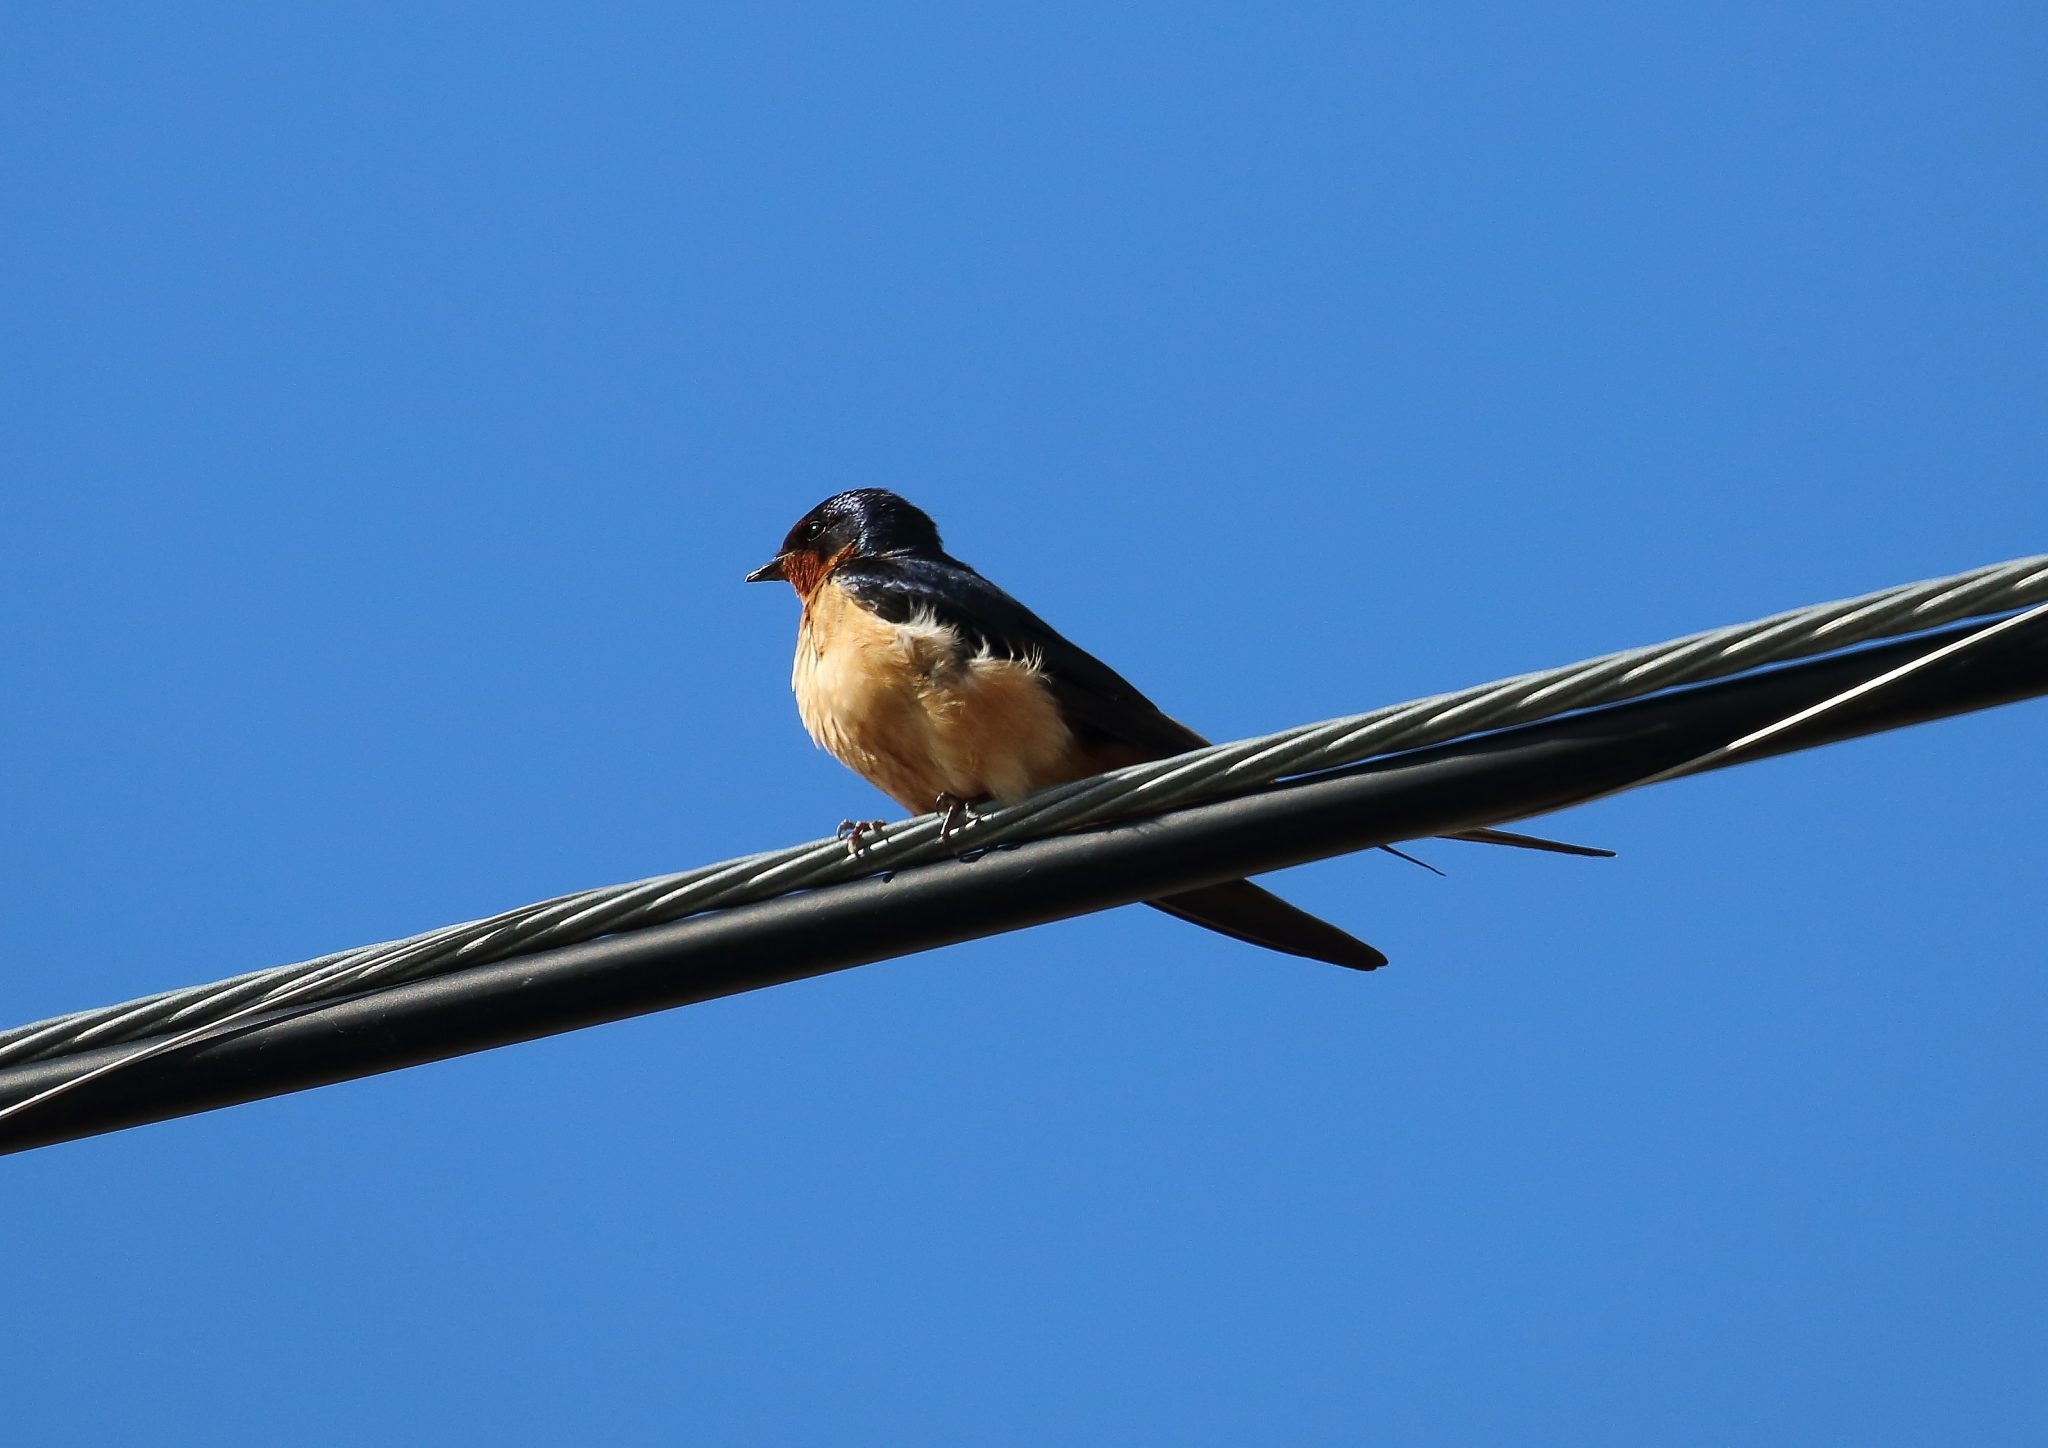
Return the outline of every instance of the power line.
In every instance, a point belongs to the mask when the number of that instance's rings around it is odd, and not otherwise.
[[[2048,600],[2048,555],[2039,555],[1774,616],[1565,666],[1135,766],[1046,791],[981,815],[971,843],[987,848],[1090,824],[1149,816],[1189,802],[1228,796],[1278,779],[1651,693]],[[821,840],[627,884],[582,891],[435,931],[0,1031],[0,1067],[124,1041],[139,1041],[235,1018],[264,1004],[303,1003],[663,922],[701,912],[948,858],[960,844],[940,838],[939,816],[929,815],[889,827],[856,859],[836,840]]]
[[[0,1034],[17,1063],[0,1072],[0,1111],[132,1057],[138,1047],[106,1044],[142,1028],[144,1051],[235,999],[268,1015],[0,1120],[0,1149],[17,1149],[716,996],[1348,850],[1537,814],[1687,767],[1742,734],[1766,728],[1944,648],[1968,647],[1762,743],[1771,753],[2048,691],[2048,628],[2010,618],[1997,638],[1978,628],[1849,654],[1304,780],[1237,799],[1181,808],[1139,830],[1059,836],[989,853],[1026,819],[1045,829],[1073,823],[1052,812],[1099,782],[1069,786],[997,812],[954,841],[919,843],[934,821],[903,827],[874,856],[852,860],[832,841],[574,897],[400,942]],[[1183,786],[1191,768],[1209,779],[1303,745],[1340,758],[1358,733],[1381,739],[1388,723],[1412,736],[1528,710],[1574,708],[1606,692],[1666,688],[1674,673],[1726,674],[1778,656],[1920,626],[1929,616],[2010,607],[2048,592],[2048,559],[2033,559],[1579,665],[1190,756],[1104,778],[1127,801],[1154,807],[1146,785]],[[693,889],[789,888],[792,861],[814,866],[820,850],[834,857],[822,875],[868,873],[869,879],[654,926],[625,923],[663,908],[697,910]],[[441,977],[391,983],[435,954]],[[312,989],[348,997],[307,1015]],[[971,868],[952,861],[964,843],[981,857]],[[873,878],[878,865],[900,861],[891,877]]]

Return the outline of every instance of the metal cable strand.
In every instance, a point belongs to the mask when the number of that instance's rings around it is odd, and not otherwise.
[[[965,844],[975,849],[1163,811],[1293,776],[1727,676],[1876,640],[2048,601],[2048,555],[2040,555],[1701,633],[1681,639],[1147,763],[1053,788],[978,815]],[[194,1030],[277,1006],[306,1003],[677,919],[682,916],[938,860],[961,852],[961,838],[941,838],[939,816],[926,815],[889,828],[856,857],[837,839],[826,839],[625,884],[584,891],[409,937],[0,1031],[0,1066]]]

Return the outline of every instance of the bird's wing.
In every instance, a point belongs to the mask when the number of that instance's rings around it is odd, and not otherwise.
[[[1035,662],[1072,729],[1092,743],[1125,752],[1124,762],[1163,757],[1201,747],[1208,741],[1165,714],[1115,670],[1065,638],[1033,612],[970,567],[947,556],[883,555],[844,562],[832,573],[832,581],[876,614],[897,624],[925,615],[956,631],[969,647],[1003,657]]]
[[[1384,953],[1333,925],[1294,906],[1244,879],[1177,893],[1147,902],[1153,907],[1194,924],[1258,946],[1359,970],[1372,970],[1388,963]]]
[[[1164,714],[1121,675],[1068,640],[1016,600],[963,563],[944,556],[885,555],[843,563],[830,578],[860,604],[893,623],[928,617],[956,631],[969,648],[1036,663],[1071,729],[1088,745],[1093,769],[1168,756],[1204,746],[1206,740]],[[1279,951],[1361,970],[1373,970],[1387,961],[1379,950],[1241,879],[1183,891],[1148,902],[1163,911],[1228,936]]]

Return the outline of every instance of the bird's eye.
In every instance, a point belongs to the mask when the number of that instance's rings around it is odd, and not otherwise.
[[[806,540],[814,540],[821,534],[823,525],[821,520],[814,519],[809,521],[803,526],[802,535]]]

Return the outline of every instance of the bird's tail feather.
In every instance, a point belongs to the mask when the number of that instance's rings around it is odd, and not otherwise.
[[[1157,909],[1213,931],[1265,948],[1359,970],[1372,970],[1388,963],[1384,954],[1327,922],[1300,909],[1248,881],[1239,880],[1178,893],[1148,902]]]
[[[1442,838],[1508,846],[1587,857],[1614,858],[1616,852],[1602,848],[1577,845],[1519,833],[1490,828],[1480,828],[1447,835]]]
[[[1296,907],[1248,881],[1239,880],[1178,893],[1147,902],[1166,913],[1233,938],[1272,950],[1360,970],[1371,970],[1388,963],[1382,953],[1331,924]],[[1615,852],[1491,828],[1480,828],[1451,835],[1446,838],[1592,857],[1611,857]]]

